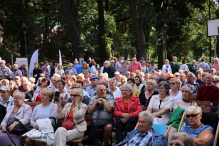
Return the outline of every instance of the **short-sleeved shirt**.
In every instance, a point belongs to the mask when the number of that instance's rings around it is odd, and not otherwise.
[[[89,95],[89,96],[93,97],[97,90],[97,86],[96,88],[93,88],[93,86],[88,86],[86,90]]]
[[[10,106],[13,106],[14,104],[13,99],[14,99],[11,95],[7,101],[4,101],[0,96],[0,104],[7,108]]]
[[[165,108],[167,108],[171,111],[172,111],[175,99],[173,97],[167,96],[161,101],[163,102],[160,102],[160,100],[159,95],[156,95],[152,96],[152,97],[148,106],[148,108],[151,108],[153,113],[155,113]],[[166,123],[168,122],[171,116],[171,112],[164,114],[161,116]]]
[[[137,64],[131,64],[130,66],[130,70],[131,72],[135,72],[137,70],[141,70],[142,68],[141,64],[138,62],[135,63]]]
[[[213,128],[211,126],[207,125],[205,125],[203,124],[202,126],[196,129],[191,129],[190,130],[191,126],[184,126],[181,131],[182,132],[189,134],[191,137],[196,138],[197,138],[202,131],[209,129],[213,131]],[[212,138],[211,141],[204,145],[205,146],[212,146],[214,141],[214,138]]]
[[[47,67],[48,66],[43,65],[42,70],[43,74],[45,70],[46,71],[45,76],[47,78],[49,78],[49,71]]]
[[[99,120],[97,121],[98,111],[96,107],[94,111],[92,114],[92,119],[95,123],[97,122],[98,124],[98,126],[102,126],[107,122],[111,120],[113,120],[113,111],[110,113],[107,112],[105,108],[105,106],[103,110],[100,110],[99,116]],[[108,94],[107,93],[105,98],[108,103],[114,108],[114,100],[113,96],[112,96]],[[94,104],[99,97],[98,96],[97,94],[96,96],[92,97],[88,107],[89,107]]]

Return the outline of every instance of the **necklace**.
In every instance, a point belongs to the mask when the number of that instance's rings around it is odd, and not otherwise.
[[[187,103],[190,103],[191,99],[187,100],[186,101],[183,97],[182,99],[183,101]]]

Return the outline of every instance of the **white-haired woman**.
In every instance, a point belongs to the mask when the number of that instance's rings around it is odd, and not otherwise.
[[[202,124],[201,121],[202,115],[202,111],[200,107],[198,106],[190,106],[185,110],[185,114],[189,124],[191,125],[189,126],[184,126],[181,131],[181,132],[188,133],[193,139],[193,145],[199,145],[212,146],[213,144],[213,130],[211,126]]]
[[[30,78],[29,79],[30,83],[31,81],[31,87],[36,89],[37,87],[35,84],[36,79],[32,77]]]
[[[151,99],[149,105],[147,109],[148,112],[153,113],[151,114],[155,117],[154,120],[154,124],[160,124],[165,125],[169,120],[171,116],[171,112],[174,104],[174,98],[169,96],[169,91],[170,87],[168,83],[165,81],[161,81],[158,85],[158,89],[159,95],[153,95]]]
[[[171,141],[169,144],[169,146],[175,146],[173,145],[178,146],[193,146],[193,140],[191,136],[189,134],[181,132],[177,132],[172,136]]]
[[[87,129],[87,124],[84,118],[85,115],[87,110],[87,105],[83,103],[82,104],[83,97],[83,93],[82,89],[78,88],[77,88],[70,90],[70,94],[72,102],[73,103],[68,103],[65,105],[63,111],[61,105],[61,101],[57,102],[57,110],[58,118],[60,119],[65,118],[65,120],[69,119],[67,120],[71,123],[67,123],[64,121],[62,127],[58,128],[56,132],[55,131],[54,142],[54,146],[64,146],[67,144],[65,143],[74,139],[80,138],[84,136],[84,133]],[[73,122],[74,124],[76,126],[73,126]]]
[[[125,76],[121,76],[121,85],[120,83],[121,86],[127,83],[127,78]]]
[[[188,108],[188,107],[193,105],[197,105],[197,103],[191,100],[191,98],[193,95],[193,89],[192,85],[186,84],[188,85],[183,86],[181,89],[182,99],[176,101],[174,106],[174,110],[176,108],[180,108],[184,109]]]
[[[172,73],[171,65],[169,65],[169,60],[167,59],[166,58],[165,63],[162,67],[162,72],[166,73],[168,69],[169,74],[170,73]]]
[[[112,65],[111,67],[109,61],[106,61],[104,62],[105,66],[103,72],[104,74],[105,72],[108,73],[108,77],[111,78],[115,77],[114,76],[114,69]]]
[[[115,79],[110,79],[109,84],[109,89],[111,93],[113,93],[114,99],[115,101],[117,97],[118,98],[122,96],[121,93],[120,89],[116,86],[117,84],[117,80]]]
[[[58,64],[56,69],[55,67],[55,73],[58,74],[59,73],[62,77],[62,75],[64,72],[63,68],[61,64],[59,64]]]
[[[133,90],[131,85],[130,84],[126,84],[121,87],[122,95],[122,97],[116,99],[115,104],[114,113],[115,119],[116,135],[117,143],[121,142],[126,137],[127,133],[133,130],[137,122],[138,114],[142,111],[141,104],[139,100],[139,97],[135,96],[133,96]],[[123,133],[124,131],[124,135]]]
[[[33,94],[34,94],[34,90],[31,90],[31,82],[27,81],[28,82],[24,82],[23,85],[23,86],[25,90],[25,96],[26,94],[25,100],[29,102],[32,102]]]
[[[219,59],[217,58],[214,59],[214,64],[212,65],[212,69],[213,68],[217,71],[219,71]]]
[[[150,79],[146,82],[146,86],[147,90],[146,91],[142,91],[139,96],[140,101],[143,108],[147,108],[151,99],[153,95],[155,95],[159,94],[158,92],[154,90],[156,86],[156,82],[154,80]]]
[[[19,120],[23,125],[25,125],[29,124],[32,112],[32,108],[28,105],[24,103],[25,95],[25,93],[19,91],[15,93],[14,94],[14,103],[15,105],[7,108],[7,113],[4,118],[1,124],[0,139],[1,145],[13,145],[12,141],[9,138],[6,132],[6,127],[9,126],[9,131],[8,133],[9,135],[15,143],[17,145],[21,145],[22,134],[24,134],[25,133],[20,133],[20,135],[12,134],[13,130],[15,126],[21,124],[17,121],[15,121],[15,119]]]

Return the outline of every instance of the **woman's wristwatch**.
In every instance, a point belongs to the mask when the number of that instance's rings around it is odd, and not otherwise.
[[[105,98],[103,101],[103,104],[106,100]]]

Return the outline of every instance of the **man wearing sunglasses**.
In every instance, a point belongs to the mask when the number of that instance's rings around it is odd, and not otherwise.
[[[205,75],[206,83],[206,85],[203,85],[198,88],[198,91],[196,101],[211,101],[211,112],[216,112],[217,108],[218,100],[219,90],[217,86],[216,88],[216,86],[212,84],[213,80],[213,76],[209,73]]]
[[[146,145],[153,146],[167,146],[167,140],[165,136],[159,133],[156,133],[154,129],[152,129],[152,125],[153,125],[154,118],[150,113],[146,111],[141,111],[143,112],[139,113],[138,125],[138,129],[134,130],[133,130],[126,136],[124,140],[117,145],[118,146],[136,146],[134,145],[143,146],[148,146]]]
[[[114,99],[113,96],[108,95],[110,94],[106,94],[106,87],[103,85],[98,85],[97,90],[97,95],[92,98],[89,104],[88,109],[88,114],[90,114],[92,115],[92,119],[95,124],[95,125],[97,125],[98,130],[99,128],[104,129],[104,140],[103,145],[108,145],[108,142],[111,136],[114,123],[113,118]],[[98,144],[100,144],[99,143],[96,138],[95,145]]]

